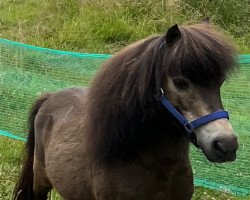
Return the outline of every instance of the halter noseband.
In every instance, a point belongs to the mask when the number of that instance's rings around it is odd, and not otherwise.
[[[197,119],[190,122],[179,112],[173,106],[164,95],[164,93],[162,89],[160,89],[161,94],[160,95],[158,98],[166,109],[182,124],[185,129],[185,131],[190,142],[194,144],[198,149],[199,147],[199,146],[197,142],[195,134],[194,135],[193,130],[202,126],[203,125],[216,120],[218,119],[225,118],[229,119],[229,115],[227,111],[221,110],[217,111],[207,115],[201,117]]]

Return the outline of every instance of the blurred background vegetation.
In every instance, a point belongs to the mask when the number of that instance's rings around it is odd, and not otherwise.
[[[104,53],[113,53],[125,45],[134,41],[156,33],[164,33],[168,27],[176,23],[182,25],[199,22],[204,18],[209,17],[212,23],[222,28],[228,36],[233,38],[239,48],[240,53],[245,53],[249,52],[250,46],[250,17],[250,4],[248,0],[164,0],[52,0],[0,0],[0,37],[8,39],[45,47],[65,50],[85,52]]]

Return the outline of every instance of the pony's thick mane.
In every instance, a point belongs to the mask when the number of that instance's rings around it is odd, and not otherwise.
[[[171,75],[181,75],[191,80],[192,82],[202,86],[207,86],[213,83],[217,83],[227,78],[228,73],[234,70],[236,65],[235,60],[235,54],[234,49],[231,44],[227,41],[221,33],[214,30],[207,24],[199,24],[180,28],[181,34],[181,39],[174,44],[172,48],[166,48],[163,66],[173,66],[167,68],[168,72],[167,73]]]
[[[96,161],[109,164],[124,160],[130,160],[144,149],[160,142],[165,137],[172,137],[177,138],[181,135],[173,121],[155,98],[157,88],[162,87],[165,82],[168,75],[182,75],[194,82],[201,85],[208,85],[212,82],[217,82],[226,77],[227,73],[233,69],[234,63],[234,53],[232,49],[222,37],[207,25],[192,25],[194,26],[180,27],[181,36],[172,46],[168,46],[165,42],[165,36],[153,36],[137,42],[127,47],[116,54],[106,63],[96,76],[91,85],[88,99],[89,111],[89,124],[90,132],[88,137],[90,148]],[[175,132],[174,136],[169,133]]]

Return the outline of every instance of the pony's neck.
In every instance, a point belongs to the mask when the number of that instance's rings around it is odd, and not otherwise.
[[[141,155],[141,158],[150,158],[156,162],[161,163],[162,160],[168,160],[172,161],[174,160],[177,162],[181,161],[188,160],[189,148],[189,142],[178,123],[173,118],[164,108],[160,108],[160,114],[155,116],[155,119],[151,120],[152,124],[148,123],[149,124],[144,124],[145,129],[150,131],[150,134],[156,139],[150,139],[151,143],[149,146],[147,146]]]
[[[129,105],[125,106],[114,102],[112,106],[109,98],[104,97],[100,97],[94,108],[95,115],[90,115],[92,122],[90,127],[92,130],[89,135],[90,151],[92,151],[94,158],[98,163],[102,163],[106,165],[113,165],[119,163],[130,162],[136,160],[144,155],[155,157],[154,155],[159,155],[171,158],[172,159],[177,156],[179,149],[188,145],[184,145],[187,140],[175,121],[155,98],[152,91],[145,99],[144,105],[138,100],[132,101]],[[187,152],[186,148],[181,151],[180,158],[183,153]]]
[[[93,157],[99,162],[107,164],[133,160],[146,150],[156,146],[162,141],[178,141],[182,135],[171,117],[167,116],[165,111],[160,102],[157,101],[155,97],[156,90],[160,85],[162,78],[160,75],[162,70],[158,67],[162,65],[159,56],[159,45],[164,38],[160,37],[154,37],[122,51],[108,61],[99,73],[98,73],[91,86],[89,96],[89,127],[90,131],[88,141],[91,146],[90,148],[94,155]]]
[[[123,162],[132,162],[136,161],[146,162],[151,160],[156,164],[156,168],[161,165],[168,163],[172,165],[174,160],[175,163],[184,162],[188,161],[189,143],[186,137],[182,132],[178,124],[166,110],[159,105],[154,105],[150,104],[152,105],[148,105],[148,109],[146,110],[138,105],[138,108],[134,114],[133,125],[127,124],[129,128],[135,130],[127,130],[127,134],[133,137],[121,144],[117,149],[121,148],[115,153],[119,153],[117,160]],[[144,113],[143,116],[137,114],[139,113]]]
[[[152,161],[156,165],[163,165],[177,163],[181,162],[184,163],[188,161],[189,161],[189,141],[183,136],[179,137],[171,136],[168,138],[166,138],[160,142],[156,145],[146,149],[142,155],[138,157],[140,159],[146,162],[148,161]]]

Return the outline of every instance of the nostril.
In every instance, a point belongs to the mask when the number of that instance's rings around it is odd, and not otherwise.
[[[212,143],[212,147],[215,151],[221,155],[232,155],[236,154],[236,152],[238,148],[238,146],[237,137],[233,136],[234,137],[226,138],[221,139],[223,138],[221,138],[213,141]]]
[[[213,143],[213,147],[215,150],[220,152],[221,153],[225,154],[228,152],[223,149],[223,145],[222,142],[218,141],[214,141]]]
[[[234,161],[236,158],[236,152],[238,148],[238,146],[237,137],[233,135],[227,135],[223,137],[222,136],[218,137],[211,141],[211,148],[215,156],[216,156],[222,160],[220,161]]]

